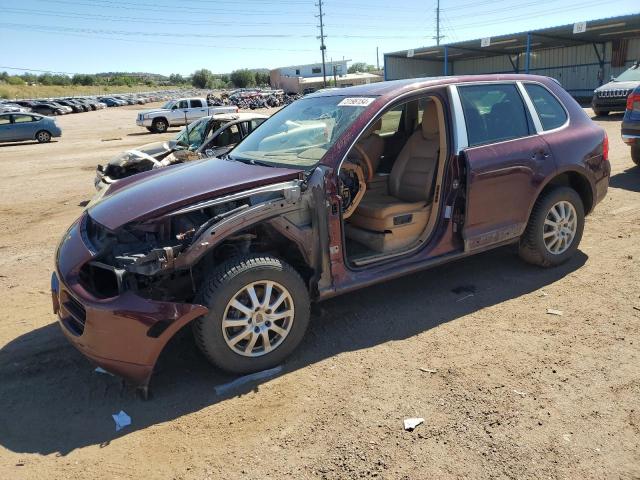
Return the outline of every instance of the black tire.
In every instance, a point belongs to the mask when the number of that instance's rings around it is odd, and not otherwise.
[[[260,371],[277,366],[294,351],[303,338],[309,323],[310,315],[310,300],[306,285],[296,270],[285,262],[275,257],[259,255],[250,255],[229,259],[214,270],[203,283],[195,301],[208,307],[210,313],[195,320],[192,324],[196,344],[211,363],[220,368],[231,373],[242,374]],[[272,351],[255,357],[245,356],[232,350],[224,338],[222,323],[228,304],[237,293],[251,282],[274,281],[287,289],[293,302],[294,314],[290,329],[280,344],[274,347]]]
[[[595,108],[593,108],[593,110],[596,116],[600,117],[601,116],[607,116],[609,113],[610,112],[606,110],[602,110]]]
[[[39,143],[47,143],[51,141],[51,133],[45,130],[41,130],[36,133],[35,138]]]
[[[634,162],[637,166],[640,166],[640,146],[632,146],[631,149],[631,157]]]
[[[166,119],[162,118],[158,118],[153,121],[152,126],[154,132],[157,133],[164,133],[168,130],[169,126],[168,122]]]
[[[576,191],[568,187],[556,187],[542,193],[535,203],[525,231],[519,241],[519,256],[528,263],[544,267],[550,267],[559,265],[571,258],[577,249],[581,240],[584,228],[584,207],[581,199]],[[574,207],[577,219],[575,234],[569,247],[563,253],[555,254],[547,249],[543,237],[545,220],[552,207],[561,201],[567,201]]]
[[[146,127],[146,129],[150,132],[154,132],[154,129],[151,127]]]

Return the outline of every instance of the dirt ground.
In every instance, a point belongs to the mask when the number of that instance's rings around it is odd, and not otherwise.
[[[176,134],[152,135],[135,126],[134,106],[62,117],[63,138],[51,144],[0,145],[0,399],[0,479],[103,479],[368,478],[409,479],[487,478],[640,479],[640,168],[635,168],[619,136],[620,116],[597,120],[609,133],[613,170],[609,194],[587,220],[580,252],[562,268],[543,270],[522,264],[511,248],[504,248],[327,301],[314,307],[311,326],[305,341],[278,377],[248,385],[225,396],[217,396],[213,387],[233,380],[208,366],[186,333],[171,343],[153,380],[151,401],[142,401],[114,377],[93,372],[93,367],[65,341],[52,315],[49,283],[55,246],[93,191],[94,166],[123,150]],[[111,415],[123,410],[132,417],[132,425],[116,433]],[[405,417],[424,417],[425,422],[410,433],[402,430]],[[562,310],[563,316],[547,315],[547,308]]]

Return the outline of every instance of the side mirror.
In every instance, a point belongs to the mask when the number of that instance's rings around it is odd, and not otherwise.
[[[205,155],[209,158],[214,157],[215,155],[215,153],[213,149],[206,149],[205,151]]]

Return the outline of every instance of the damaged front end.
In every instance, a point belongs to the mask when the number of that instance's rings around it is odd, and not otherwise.
[[[139,386],[147,386],[158,356],[168,341],[180,328],[209,310],[195,301],[198,288],[206,276],[217,264],[234,255],[246,253],[251,249],[271,248],[275,241],[266,235],[278,236],[277,230],[307,232],[299,234],[301,243],[311,239],[309,209],[302,180],[291,180],[210,199],[160,215],[150,220],[132,221],[120,227],[110,229],[94,220],[91,208],[71,228],[63,240],[57,253],[55,279],[52,283],[55,309],[66,336],[78,349],[95,363]]]
[[[105,165],[98,165],[96,169],[96,177],[94,181],[94,186],[99,190],[121,179],[147,171],[165,167],[172,165],[200,159],[202,156],[196,152],[178,145],[172,145],[162,144],[162,147],[151,148],[151,153],[144,150],[130,150],[120,153]]]

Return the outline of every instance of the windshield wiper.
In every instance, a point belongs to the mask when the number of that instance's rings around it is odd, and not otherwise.
[[[253,165],[258,165],[262,166],[273,167],[272,163],[265,162],[258,160],[246,158],[243,158],[233,157],[228,153],[221,157],[222,159],[241,162],[242,163]]]

